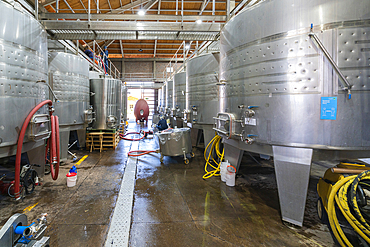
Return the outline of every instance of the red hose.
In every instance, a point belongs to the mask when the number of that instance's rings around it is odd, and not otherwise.
[[[120,137],[125,140],[134,141],[139,141],[143,139],[147,133],[149,133],[149,131],[147,132],[141,131],[143,132],[129,132],[125,134],[124,135],[120,134]],[[139,134],[139,135],[143,134],[144,135],[139,138],[126,138],[127,135],[131,135],[129,134]]]
[[[52,146],[52,151],[50,156],[52,161],[50,164],[50,168],[52,179],[55,180],[58,178],[60,159],[60,151],[59,132],[59,123],[58,116],[51,116],[52,132],[52,139],[51,141],[53,145]],[[55,168],[54,166],[55,163]]]
[[[156,152],[157,151],[153,151],[139,150],[136,150],[128,152],[128,156],[136,157],[139,156],[145,155],[151,153]],[[137,154],[131,154],[133,153],[139,153]]]
[[[28,115],[25,120],[22,126],[18,139],[16,155],[15,170],[15,181],[14,194],[16,199],[19,199],[20,195],[20,173],[21,157],[24,138],[28,125],[34,114],[42,107],[47,104],[52,107],[52,101],[50,100],[45,100],[37,105]],[[52,112],[50,112],[50,115],[52,115]]]

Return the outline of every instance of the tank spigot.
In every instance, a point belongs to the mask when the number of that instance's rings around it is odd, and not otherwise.
[[[55,110],[53,106],[49,106],[49,112],[54,113]]]
[[[250,109],[247,109],[245,112],[246,117],[249,118],[253,117],[255,115],[255,111]]]
[[[252,134],[248,134],[246,139],[245,140],[246,143],[250,145],[254,143],[255,141],[255,137],[257,137],[257,135]]]

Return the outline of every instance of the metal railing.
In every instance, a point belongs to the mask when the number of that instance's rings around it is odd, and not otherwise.
[[[92,45],[92,49],[84,40],[86,46],[92,51],[94,55],[93,58],[95,59],[87,58],[87,59],[94,63],[94,64],[99,66],[104,73],[110,75],[114,78],[117,79],[121,79],[121,73],[106,55],[103,50],[95,40],[94,40]],[[106,59],[108,60],[105,64],[104,60]]]

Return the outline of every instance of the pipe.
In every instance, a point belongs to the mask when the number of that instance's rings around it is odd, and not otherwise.
[[[353,169],[339,168],[334,167],[330,169],[333,173],[337,173],[352,174],[359,174],[365,171],[367,171],[370,169]]]
[[[337,74],[340,78],[341,80],[338,81],[343,81],[345,85],[342,84],[343,88],[342,89],[348,92],[348,99],[351,99],[351,88],[352,86],[347,80],[327,50],[315,33],[313,33],[312,28],[313,30],[313,26],[311,23],[311,33],[309,33],[309,37],[312,38],[328,60]]]
[[[50,100],[45,100],[37,105],[35,108],[33,108],[26,118],[22,126],[18,139],[16,155],[15,170],[15,180],[14,195],[16,200],[20,200],[20,173],[21,157],[24,138],[28,125],[34,114],[42,107],[47,104],[49,105],[49,109],[52,105],[52,101]],[[50,116],[52,116],[52,111],[50,111]]]

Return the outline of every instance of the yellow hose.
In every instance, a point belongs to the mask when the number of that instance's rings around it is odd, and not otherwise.
[[[224,151],[220,152],[219,147],[220,149],[220,143],[222,139],[219,135],[216,135],[208,144],[205,149],[204,154],[205,162],[206,160],[205,167],[205,172],[207,172],[203,175],[203,179],[207,179],[213,176],[220,176],[220,165],[224,157]],[[213,157],[213,151],[215,151],[219,159],[218,163]],[[217,166],[214,166],[210,161],[211,157],[213,161]],[[213,170],[208,171],[208,166],[210,166]],[[207,155],[207,151],[209,148],[208,157]],[[212,147],[209,149],[210,145]]]
[[[338,181],[333,187],[329,196],[328,205],[328,212],[329,224],[336,239],[341,246],[347,246],[351,247],[353,246],[349,241],[343,231],[339,223],[337,218],[335,208],[336,204],[348,222],[359,235],[368,243],[370,243],[370,235],[369,226],[363,217],[358,207],[357,202],[356,195],[352,201],[352,205],[350,205],[348,197],[348,192],[352,184],[355,184],[351,190],[356,190],[358,182],[362,179],[370,179],[370,171],[366,171],[361,174],[347,177]],[[358,217],[355,217],[351,212],[351,208],[357,213]]]

